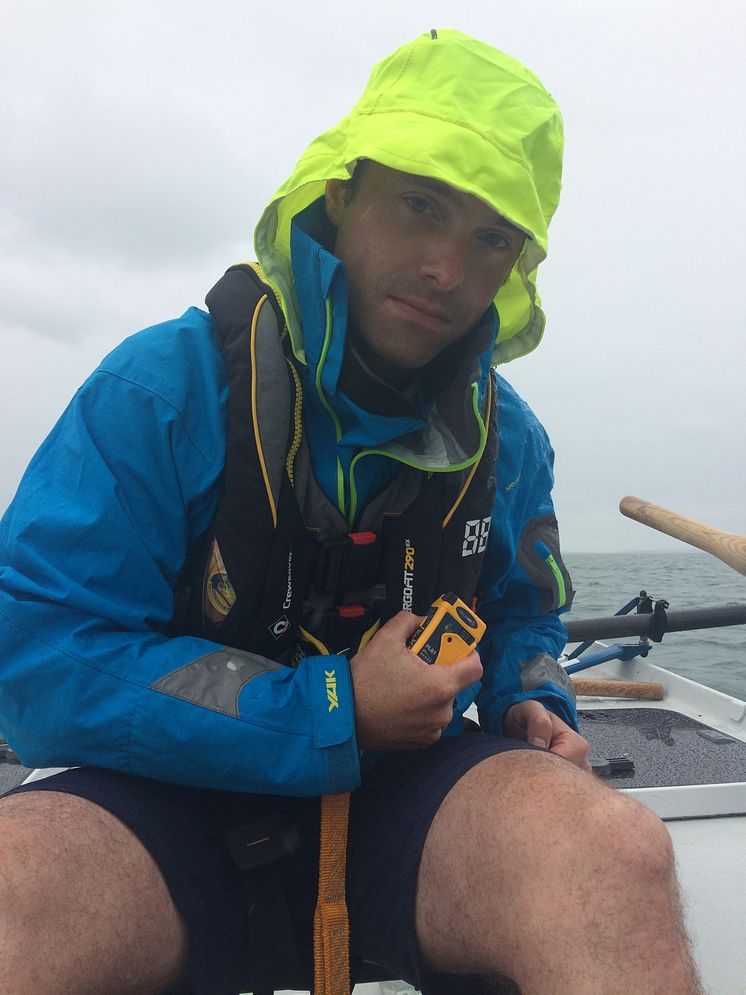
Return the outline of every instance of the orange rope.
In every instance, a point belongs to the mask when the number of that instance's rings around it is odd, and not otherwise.
[[[348,822],[350,797],[349,793],[324,795],[321,800],[321,831],[318,896],[314,919],[314,995],[350,995],[349,940],[349,925],[345,894],[345,882]]]

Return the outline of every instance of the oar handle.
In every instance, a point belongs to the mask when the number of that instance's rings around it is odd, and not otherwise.
[[[626,496],[621,501],[619,506],[621,513],[630,518],[705,551],[720,559],[739,573],[746,575],[746,536],[724,531],[679,514],[633,496]]]
[[[588,679],[571,677],[576,694],[580,696],[614,697],[641,700],[662,700],[664,696],[664,688],[662,684],[655,682],[643,682],[607,679]]]

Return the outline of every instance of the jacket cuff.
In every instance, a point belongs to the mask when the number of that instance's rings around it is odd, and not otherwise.
[[[579,733],[579,724],[576,710],[574,705],[568,697],[557,687],[549,684],[545,684],[529,692],[517,693],[503,698],[495,704],[494,714],[499,716],[499,729],[493,730],[504,735],[502,727],[505,714],[511,706],[524,701],[533,700],[537,701],[562,720],[575,731]]]
[[[323,752],[327,784],[326,793],[335,793],[348,791],[360,786],[360,767],[355,728],[354,702],[349,663],[345,655],[326,655],[306,658],[314,724],[313,740],[316,748]]]

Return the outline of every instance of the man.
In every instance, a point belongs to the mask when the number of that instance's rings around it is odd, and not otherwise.
[[[490,366],[534,348],[544,327],[533,284],[559,191],[561,126],[557,108],[533,75],[518,63],[459,32],[432,32],[405,46],[375,69],[367,90],[348,118],[312,144],[262,217],[255,240],[261,269],[232,268],[208,295],[209,314],[195,310],[125,341],[85,384],[31,465],[3,525],[1,727],[26,764],[80,767],[3,799],[0,992],[237,992],[272,939],[256,932],[257,877],[241,878],[231,856],[300,831],[300,845],[278,861],[302,943],[310,931],[320,795],[353,790],[347,875],[352,951],[427,989],[433,973],[513,978],[524,993],[698,992],[678,912],[669,836],[654,815],[591,778],[568,683],[555,660],[565,639],[557,613],[570,599],[551,503],[551,449],[536,418]],[[428,603],[448,589],[478,602],[488,630],[479,650],[448,666],[430,668],[406,647]],[[462,712],[476,699],[485,734],[465,736]]]

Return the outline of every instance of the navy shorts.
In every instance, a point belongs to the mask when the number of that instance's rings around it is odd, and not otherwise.
[[[312,926],[317,884],[319,800],[249,795],[181,787],[103,769],[76,768],[14,790],[59,790],[89,799],[115,814],[135,832],[161,868],[173,899],[190,931],[190,959],[187,991],[192,995],[235,995],[243,990],[256,965],[255,956],[266,940],[251,926],[252,882],[255,878],[258,895],[264,886],[263,869],[241,876],[224,841],[239,827],[265,819],[298,829],[299,844],[293,852],[270,865],[282,882],[297,951],[306,964],[312,956]],[[490,734],[447,737],[426,750],[389,753],[369,772],[352,798],[348,847],[347,890],[352,955],[383,966],[392,976],[422,987],[422,973],[415,936],[415,893],[421,853],[431,822],[448,791],[469,769],[490,755],[531,746]]]

